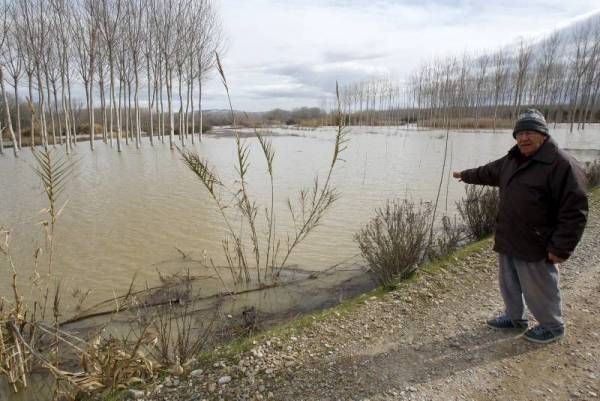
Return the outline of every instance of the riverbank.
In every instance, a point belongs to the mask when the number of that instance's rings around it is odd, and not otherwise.
[[[488,240],[467,247],[446,260],[426,267],[410,280],[402,283],[393,291],[378,290],[332,309],[310,316],[244,341],[232,344],[205,358],[188,378],[167,377],[163,383],[151,389],[147,399],[180,401],[192,399],[357,400],[568,400],[593,400],[599,398],[600,344],[599,318],[593,313],[600,301],[600,191],[595,190],[590,197],[590,220],[582,241],[573,257],[561,267],[565,315],[568,325],[568,335],[561,342],[544,346],[530,343],[512,334],[500,333],[486,327],[483,320],[501,311],[501,299],[497,288],[495,255]]]

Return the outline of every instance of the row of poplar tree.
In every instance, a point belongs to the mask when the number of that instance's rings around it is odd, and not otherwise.
[[[526,42],[522,41],[519,45],[476,56],[466,54],[461,57],[452,57],[427,63],[412,74],[408,80],[400,84],[389,79],[378,79],[345,85],[342,90],[342,100],[349,124],[366,125],[396,125],[411,122],[431,127],[456,126],[495,128],[497,124],[511,120],[525,107],[536,107],[543,111],[549,120],[569,123],[571,132],[576,123],[578,129],[583,129],[588,121],[600,121],[600,16],[576,24],[566,31],[556,32],[538,41]]]
[[[202,84],[207,72],[214,66],[215,55],[224,45],[220,21],[212,0],[3,0],[0,11],[0,92],[2,107],[2,130],[11,138],[15,155],[24,144],[63,144],[68,153],[79,135],[86,134],[93,150],[96,137],[115,145],[120,152],[123,142],[140,145],[142,132],[148,135],[151,143],[167,138],[173,148],[176,133],[182,142],[202,131]],[[0,133],[0,153],[4,147]],[[22,121],[28,121],[28,127],[23,127]],[[85,97],[85,104],[78,100]]]

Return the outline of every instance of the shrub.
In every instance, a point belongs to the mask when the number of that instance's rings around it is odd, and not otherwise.
[[[428,251],[428,259],[437,259],[448,255],[457,249],[465,241],[465,228],[456,217],[452,219],[448,216],[443,216],[441,220],[442,225],[440,231],[436,234],[435,241],[431,245]]]
[[[428,241],[429,224],[428,220],[431,213],[431,207],[423,204],[416,205],[412,202],[405,200],[395,200],[386,202],[385,208],[376,209],[376,215],[355,236],[355,240],[358,244],[362,254],[380,284],[390,286],[396,278],[403,278],[415,270],[417,265],[423,257]]]
[[[586,163],[584,169],[588,185],[588,189],[592,189],[600,185],[600,161],[596,159],[595,161]]]
[[[480,239],[494,232],[496,218],[498,213],[499,201],[498,189],[494,188],[468,185],[465,190],[467,196],[456,203],[457,207],[462,219],[465,221],[467,230],[470,236],[476,240]]]

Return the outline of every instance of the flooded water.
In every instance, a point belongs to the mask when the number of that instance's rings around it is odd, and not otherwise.
[[[72,179],[68,183],[60,204],[68,202],[57,224],[54,272],[62,279],[63,305],[74,305],[77,297],[89,291],[86,304],[108,299],[127,290],[134,274],[138,287],[159,283],[157,272],[172,274],[190,269],[190,274],[206,278],[201,287],[205,294],[217,293],[223,286],[212,270],[197,262],[212,259],[217,266],[225,265],[221,242],[226,231],[218,210],[197,178],[185,167],[178,152],[169,150],[168,143],[152,147],[145,143],[141,150],[129,145],[122,153],[98,141],[95,152],[91,152],[86,144],[80,144],[74,158],[78,159]],[[353,236],[388,198],[406,198],[434,202],[440,178],[444,151],[444,132],[389,128],[354,127],[349,129],[349,143],[333,176],[340,197],[321,224],[297,250],[289,262],[290,267],[310,272],[330,270],[335,264],[339,274],[326,274],[326,283],[349,279],[363,267]],[[42,210],[47,204],[39,182],[32,169],[34,161],[29,150],[24,150],[18,159],[9,154],[0,158],[0,225],[11,230],[11,249],[21,282],[27,282],[34,269],[34,251],[45,244],[40,223],[45,218]],[[276,151],[275,162],[276,211],[277,233],[283,244],[292,223],[287,208],[287,196],[294,196],[301,187],[311,187],[315,174],[325,175],[330,162],[335,135],[334,129],[323,128],[312,131],[278,130],[270,138]],[[439,210],[455,214],[455,201],[464,195],[464,185],[448,178],[449,171],[472,167],[492,160],[504,154],[514,141],[509,131],[495,132],[451,132]],[[230,137],[208,135],[195,149],[217,170],[223,182],[234,185],[235,141]],[[256,140],[250,137],[251,163],[248,181],[251,195],[258,205],[260,227],[267,229],[263,211],[270,203],[270,189],[265,163]],[[558,143],[583,160],[596,159],[600,148],[600,126],[594,126],[569,135],[564,127],[553,130],[553,134]],[[267,303],[266,309],[275,308],[285,298],[306,298],[306,293],[295,294],[282,290]],[[5,260],[1,265],[0,295],[5,296],[11,292]],[[47,268],[42,265],[37,268],[42,272]]]
[[[218,301],[212,295],[232,286],[225,265],[221,242],[226,232],[220,213],[200,182],[184,165],[178,152],[170,150],[167,144],[124,147],[122,154],[99,142],[94,153],[84,144],[80,144],[74,158],[77,162],[59,205],[68,201],[57,224],[53,273],[61,283],[63,317],[86,293],[83,309],[126,292],[134,275],[136,289],[158,286],[170,275],[192,275],[199,296],[208,297],[194,304],[195,310],[211,310]],[[268,291],[249,292],[229,299],[228,311],[255,305],[261,316],[261,323],[336,303],[374,285],[364,270],[353,236],[388,199],[399,198],[433,203],[442,177],[439,213],[455,214],[455,202],[464,195],[464,185],[449,178],[449,172],[476,166],[502,156],[514,142],[510,132],[450,132],[446,168],[442,173],[446,132],[390,128],[352,127],[348,132],[348,146],[332,178],[340,197],[318,227],[290,258],[284,278],[297,284],[276,287]],[[0,226],[10,230],[11,251],[25,299],[35,298],[40,289],[28,285],[35,269],[34,252],[45,244],[40,222],[46,219],[43,209],[48,206],[39,181],[33,171],[34,161],[30,151],[24,150],[18,159],[10,155],[0,157]],[[336,130],[324,128],[311,131],[277,130],[270,136],[275,150],[275,200],[277,235],[285,246],[286,232],[292,233],[292,225],[287,206],[287,197],[294,198],[301,187],[310,187],[316,174],[323,179],[331,159]],[[195,148],[217,171],[222,181],[235,188],[235,143],[233,137],[208,135]],[[264,234],[267,226],[263,210],[270,205],[270,185],[266,171],[266,164],[255,139],[249,138],[250,153],[249,191],[259,210],[259,227]],[[552,131],[556,141],[583,162],[598,159],[600,155],[600,124],[572,134],[562,126]],[[12,396],[0,379],[0,399],[7,397],[12,400],[49,399],[51,390],[47,376],[43,376],[27,391]],[[11,298],[9,267],[5,258],[0,261],[0,296]],[[110,317],[113,327],[128,326],[131,315]],[[76,328],[83,329],[103,323],[89,318]],[[47,270],[46,259],[41,257],[37,269],[43,278]],[[214,269],[205,265],[212,259],[223,280],[218,279]]]

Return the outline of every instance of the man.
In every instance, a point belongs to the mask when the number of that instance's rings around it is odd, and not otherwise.
[[[538,343],[549,343],[564,337],[565,329],[562,313],[558,263],[564,262],[570,256],[580,239],[586,223],[588,207],[585,185],[585,175],[574,159],[559,148],[549,135],[545,117],[536,109],[529,109],[520,115],[512,134],[517,143],[504,157],[480,167],[453,173],[453,177],[470,184],[498,186],[500,195],[499,211],[497,216],[494,249],[498,253],[499,267],[499,284],[505,307],[505,314],[487,321],[488,326],[500,329],[517,329],[525,332],[523,338]],[[526,331],[528,325],[525,308],[525,303],[539,324]]]

